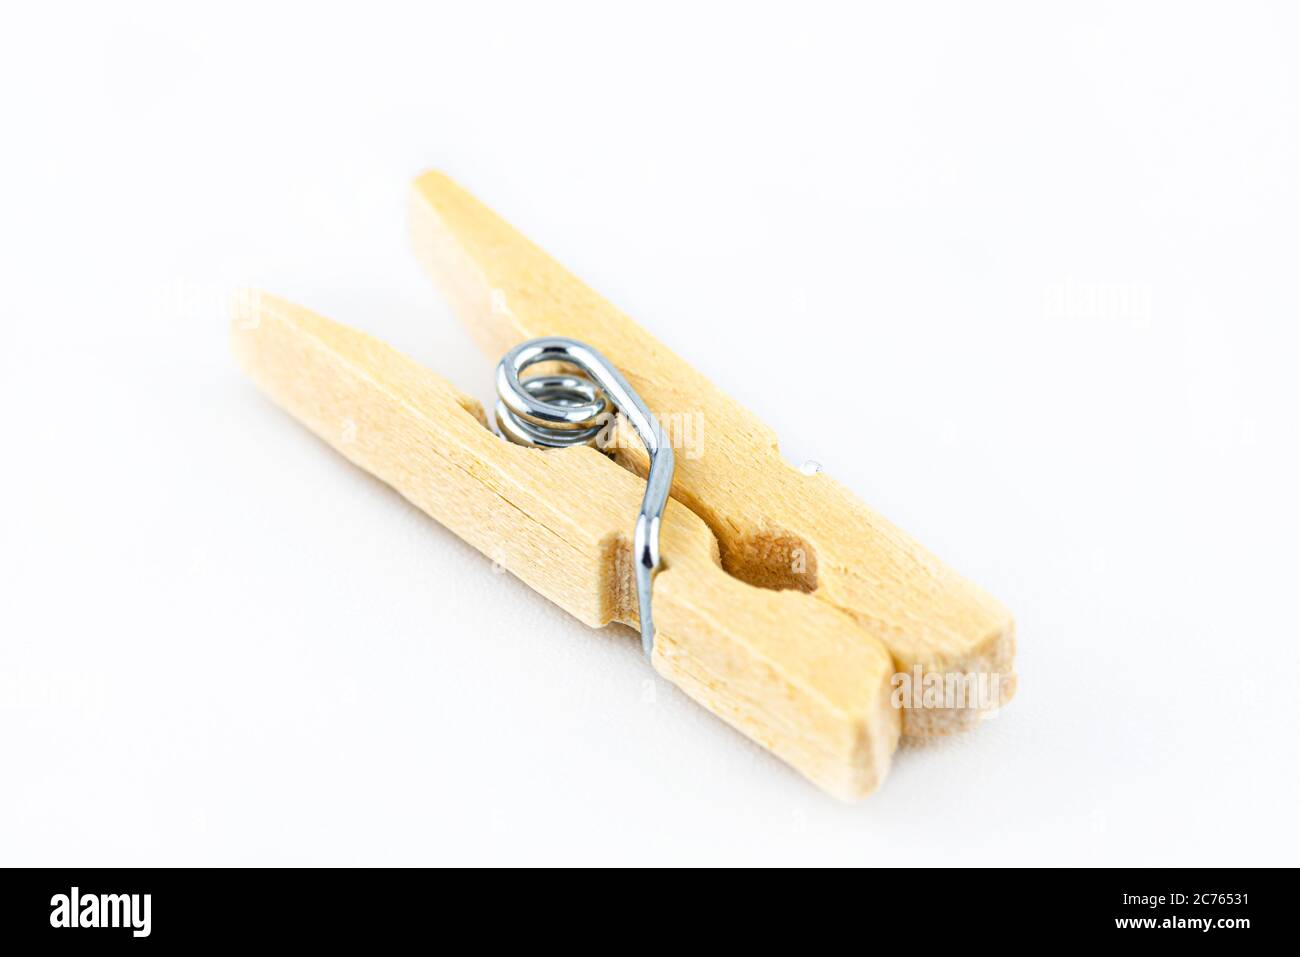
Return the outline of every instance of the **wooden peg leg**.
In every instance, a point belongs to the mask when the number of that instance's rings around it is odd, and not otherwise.
[[[460,319],[493,360],[524,339],[557,334],[590,343],[616,364],[656,415],[704,423],[701,455],[679,455],[673,496],[706,522],[718,539],[723,566],[733,575],[752,584],[811,592],[817,600],[854,618],[865,642],[880,641],[890,650],[899,673],[931,675],[947,683],[976,676],[991,692],[952,707],[912,708],[903,713],[904,734],[944,734],[969,727],[991,706],[1007,703],[1015,689],[1013,618],[999,602],[952,569],[826,474],[805,475],[782,460],[772,431],[452,180],[436,171],[415,180],[411,208],[412,235],[418,258],[448,298]],[[644,475],[646,454],[634,443],[622,443],[617,460],[630,469]]]
[[[638,624],[631,570],[630,533],[644,487],[640,479],[590,447],[545,451],[509,445],[486,429],[480,407],[445,381],[381,342],[286,301],[262,293],[243,300],[232,325],[233,348],[245,370],[269,396],[355,464],[382,479],[424,511],[585,623],[596,627],[612,621]],[[681,504],[671,501],[662,526],[665,567],[654,583],[655,669],[714,712],[839,798],[854,799],[874,789],[885,775],[899,732],[899,713],[889,702],[892,661],[882,645],[865,639],[853,619],[804,593],[765,590],[740,582],[719,568],[716,541],[705,523]]]

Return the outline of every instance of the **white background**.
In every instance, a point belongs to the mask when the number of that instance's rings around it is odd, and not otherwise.
[[[1300,25],[1294,4],[597,4],[367,4],[344,10],[320,4],[92,5],[9,12],[0,39],[0,292],[0,864],[578,863],[1135,864],[1297,864],[1298,453],[1297,326],[1300,316]],[[382,337],[484,400],[492,371],[415,265],[404,240],[407,182],[428,166],[449,172],[776,428],[791,461],[812,459],[1010,606],[1018,618],[1020,695],[1001,715],[965,737],[902,750],[882,791],[855,806],[837,804],[648,671],[631,630],[590,631],[508,576],[280,413],[240,375],[228,352],[225,301],[232,287],[254,283]]]

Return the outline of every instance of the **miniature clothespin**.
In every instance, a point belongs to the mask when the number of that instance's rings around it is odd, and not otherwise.
[[[511,443],[492,433],[480,405],[436,375],[376,339],[263,293],[242,301],[233,326],[234,348],[248,374],[275,400],[353,462],[382,479],[435,519],[591,627],[617,621],[636,627],[654,610],[643,638],[657,672],[840,799],[855,799],[879,786],[901,735],[932,735],[964,730],[981,716],[988,701],[938,699],[918,708],[917,688],[900,697],[900,680],[993,681],[993,699],[1003,704],[1014,691],[1014,625],[1008,611],[823,474],[805,474],[782,459],[771,431],[450,179],[432,171],[414,182],[410,223],[416,252],[463,322],[492,358],[508,355],[498,372],[500,422]],[[618,405],[642,441],[614,441],[609,455],[585,443],[556,448],[569,433],[595,428],[592,413],[608,402]],[[648,411],[709,426],[698,455],[655,458],[659,425]],[[529,378],[523,375],[534,363],[559,359],[572,368]],[[653,502],[667,462],[671,498]],[[339,440],[337,422],[358,423],[350,442]]]

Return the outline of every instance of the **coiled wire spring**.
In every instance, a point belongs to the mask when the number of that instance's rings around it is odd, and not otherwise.
[[[496,375],[496,422],[501,435],[517,444],[550,449],[594,444],[610,423],[612,407],[627,418],[650,456],[646,490],[633,529],[634,563],[642,645],[647,658],[652,655],[654,638],[651,602],[652,580],[661,563],[659,544],[661,519],[671,490],[675,461],[673,451],[653,414],[623,376],[604,356],[586,344],[559,336],[529,340],[510,350],[499,363]],[[542,375],[521,379],[523,371],[541,362],[559,362],[575,368],[580,372]]]

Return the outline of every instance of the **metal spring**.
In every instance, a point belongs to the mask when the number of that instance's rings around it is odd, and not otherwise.
[[[510,350],[499,363],[496,375],[497,394],[496,421],[502,436],[517,444],[542,448],[564,448],[579,445],[594,445],[611,420],[611,406],[627,418],[650,455],[647,485],[633,531],[634,562],[642,645],[647,658],[652,655],[654,638],[651,602],[652,580],[661,563],[659,544],[661,519],[670,493],[675,463],[673,451],[653,414],[616,368],[595,349],[573,339],[549,337],[527,341]],[[580,369],[582,374],[541,375],[521,380],[521,372],[540,362],[559,362]]]

